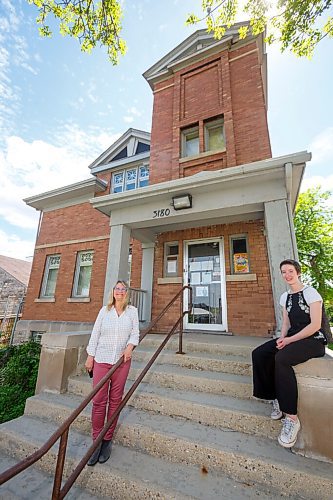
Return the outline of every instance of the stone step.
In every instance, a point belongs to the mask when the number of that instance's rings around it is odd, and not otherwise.
[[[0,487],[0,500],[20,500],[27,499],[42,500],[51,499],[53,487],[53,477],[49,474],[39,469],[35,466],[32,466],[7,482]],[[86,492],[83,488],[74,485],[66,496],[66,500],[92,500],[91,493]],[[13,466],[17,463],[18,459],[14,459],[5,454],[0,453],[0,472],[2,472]],[[104,498],[96,495],[93,498],[97,500]]]
[[[259,345],[268,340],[268,338],[256,337],[231,336],[210,334],[192,333],[183,332],[183,351],[188,354],[196,352],[203,353],[211,353],[215,355],[234,355],[243,357],[250,362],[252,350]],[[165,334],[148,334],[142,341],[140,346],[157,349],[165,338]],[[177,333],[168,342],[167,347],[175,352],[178,351],[179,337]]]
[[[252,366],[251,362],[245,360],[244,356],[242,356],[231,354],[224,354],[216,355],[213,353],[197,352],[181,355],[176,353],[170,349],[164,349],[156,359],[155,364],[168,364],[177,365],[197,370],[201,370],[214,371],[244,375],[251,375],[252,371]],[[155,353],[156,349],[142,346],[139,346],[135,351],[133,355],[133,360],[140,362],[147,363]]]
[[[93,467],[85,467],[76,482],[76,488],[84,487],[86,491],[82,497],[76,492],[77,496],[67,498],[76,498],[80,500],[104,498],[121,499],[153,499],[166,500],[207,499],[220,499],[223,491],[223,497],[238,500],[253,500],[259,497],[264,500],[271,500],[282,497],[279,491],[275,491],[256,485],[254,481],[237,481],[220,472],[205,469],[200,463],[195,464],[177,463],[170,461],[123,446],[115,442],[110,460],[104,464],[97,464]],[[56,429],[55,425],[43,420],[23,416],[0,426],[0,448],[19,460],[38,449]],[[69,436],[65,467],[65,476],[69,474],[91,444],[90,438],[86,435],[72,429]],[[37,463],[42,470],[49,473],[54,471],[57,449],[56,445]],[[17,491],[16,484],[25,479],[19,476],[11,480],[2,487],[6,494],[12,490]],[[48,477],[43,472],[44,489],[45,493],[49,491],[51,479],[51,473]],[[25,494],[12,498],[29,499],[34,498],[27,489]],[[29,477],[30,469],[23,474]],[[40,499],[51,498],[46,494]],[[0,467],[6,463],[0,461]],[[71,495],[76,495],[74,490]],[[6,496],[6,500],[12,497]]]
[[[260,484],[267,491],[280,490],[282,495],[290,495],[294,498],[299,497],[314,500],[327,500],[332,498],[333,492],[333,465],[295,455],[289,450],[283,449],[277,442],[267,438],[246,434],[224,428],[216,428],[188,420],[135,409],[131,407],[126,407],[121,414],[118,427],[114,438],[115,442],[124,446],[129,446],[147,454],[174,462],[201,467],[215,474],[227,475],[237,481]],[[82,429],[87,433],[90,427],[89,420],[84,421],[84,416],[81,422]],[[63,410],[59,412],[59,420],[63,418],[64,414]]]
[[[242,400],[228,396],[197,393],[190,391],[176,391],[165,388],[160,388],[142,383],[133,395],[128,404],[136,409],[148,411],[173,417],[182,417],[203,424],[216,427],[222,427],[250,434],[267,437],[276,440],[281,426],[280,422],[274,421],[269,418],[271,406],[255,400]],[[28,399],[26,405],[25,414],[48,418],[60,424],[68,417],[82,401],[82,397],[67,394],[57,395],[45,392]],[[83,412],[74,424],[76,428],[85,432],[90,432],[90,419],[91,405]],[[126,384],[126,390],[130,389],[130,384]]]
[[[172,388],[176,390],[186,390],[216,394],[224,394],[245,399],[252,397],[252,381],[251,377],[244,375],[231,374],[227,373],[196,370],[175,365],[162,365],[154,364],[144,378],[143,381],[152,385],[157,385],[163,387]],[[68,381],[68,391],[74,393],[87,396],[91,389],[91,383],[89,383],[87,378],[84,374],[82,377],[71,377]],[[128,379],[134,381],[145,367],[147,363],[140,363],[133,360]]]

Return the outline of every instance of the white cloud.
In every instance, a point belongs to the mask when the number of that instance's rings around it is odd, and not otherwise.
[[[328,203],[333,206],[333,174],[332,175],[326,176],[313,176],[305,177],[302,182],[301,187],[301,192],[303,192],[310,188],[314,188],[320,186],[322,190],[326,191],[330,191],[332,192],[332,196],[329,198]]]
[[[312,164],[324,163],[333,164],[333,127],[328,127],[317,135],[312,141],[309,146],[309,149],[312,153]]]
[[[29,258],[33,256],[35,239],[28,240],[22,239],[18,236],[14,234],[9,235],[0,229],[0,240],[1,244],[0,249],[0,254],[7,256],[25,260],[30,260]]]
[[[36,140],[32,142],[27,142],[16,136],[7,137],[4,152],[0,152],[0,190],[2,194],[0,201],[0,218],[19,228],[33,228],[37,226],[36,212],[31,208],[26,206],[22,199],[28,197],[89,178],[90,172],[87,166],[118,138],[121,134],[113,134],[93,128],[87,131],[81,130],[73,124],[64,124],[62,128],[62,133],[55,134],[55,145],[41,140]]]
[[[125,123],[132,123],[134,121],[134,117],[132,116],[124,116],[123,119]]]

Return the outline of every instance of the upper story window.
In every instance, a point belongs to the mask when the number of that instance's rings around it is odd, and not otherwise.
[[[185,157],[197,155],[199,154],[199,126],[194,126],[194,127],[183,129],[181,133],[181,157]]]
[[[117,172],[112,175],[112,193],[119,193],[124,191],[131,190],[141,187],[148,186],[149,182],[149,165],[143,165],[141,166],[132,168]]]
[[[93,261],[93,251],[82,251],[77,253],[77,257],[73,289],[73,297],[89,297],[89,294],[91,277]]]
[[[54,297],[56,285],[57,277],[60,265],[61,257],[60,255],[50,255],[47,256],[44,274],[41,291],[41,297],[50,298]]]
[[[205,122],[204,126],[205,140],[205,151],[212,151],[221,150],[225,149],[224,128],[224,124],[223,119],[214,120]]]

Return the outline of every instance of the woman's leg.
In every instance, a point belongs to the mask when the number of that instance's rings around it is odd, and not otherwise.
[[[94,441],[97,438],[104,426],[105,421],[106,409],[108,398],[109,388],[110,382],[107,382],[98,392],[93,398],[92,415],[92,437]],[[94,362],[93,373],[93,387],[95,387],[106,374],[112,366],[111,364]]]
[[[125,385],[131,364],[131,359],[125,363],[122,363],[114,373],[111,378],[111,383],[109,395],[109,404],[107,418],[109,420],[114,412],[116,410],[122,399],[123,394]],[[118,420],[119,415],[112,424],[110,428],[106,434],[104,438],[105,441],[109,441],[112,439],[115,428]]]
[[[275,355],[277,351],[276,344],[276,340],[272,339],[256,348],[252,353],[253,369],[253,395],[258,398],[262,399],[273,400],[277,397],[275,389]]]
[[[275,357],[275,376],[276,396],[279,401],[281,411],[291,416],[297,416],[297,404],[298,396],[297,381],[293,367],[312,358],[324,356],[325,352],[324,345],[318,340],[311,338],[307,338],[290,344],[278,351]]]

